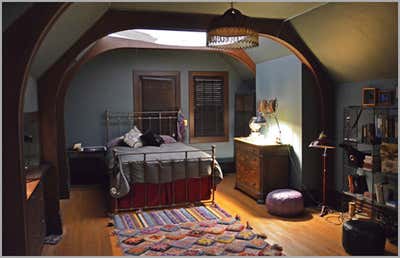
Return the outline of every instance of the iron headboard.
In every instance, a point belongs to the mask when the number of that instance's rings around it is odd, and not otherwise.
[[[115,137],[123,135],[135,126],[143,132],[144,132],[150,129],[155,132],[159,134],[164,134],[169,135],[176,138],[177,134],[177,125],[178,115],[179,111],[157,111],[135,112],[112,112],[106,109],[105,114],[105,143],[108,143],[110,139],[112,139]]]

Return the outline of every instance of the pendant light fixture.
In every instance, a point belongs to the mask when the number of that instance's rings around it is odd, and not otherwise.
[[[228,9],[224,14],[213,19],[207,30],[207,47],[217,48],[238,49],[242,49],[256,47],[259,45],[259,39],[258,32],[254,28],[249,17],[244,15],[238,10],[233,7],[233,3],[231,3],[231,8]]]

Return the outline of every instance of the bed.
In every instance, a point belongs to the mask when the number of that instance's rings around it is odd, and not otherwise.
[[[222,181],[223,177],[222,171],[215,157],[215,146],[205,149],[199,149],[178,141],[162,144],[158,147],[154,146],[146,146],[135,148],[117,145],[108,148],[106,158],[107,165],[110,176],[110,191],[115,191],[114,187],[120,185],[124,177],[130,187],[129,192],[115,198],[110,198],[111,212],[125,211],[139,209],[170,207],[208,201],[213,202],[217,184]],[[106,142],[109,142],[112,137],[119,136],[136,125],[142,132],[150,129],[156,133],[180,139],[178,111],[171,111],[116,113],[105,111]]]

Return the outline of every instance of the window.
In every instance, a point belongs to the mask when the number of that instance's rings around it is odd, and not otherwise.
[[[190,143],[213,142],[218,142],[229,141],[229,135],[228,108],[229,104],[228,79],[228,72],[189,72],[189,97],[190,119],[189,127],[190,131]]]

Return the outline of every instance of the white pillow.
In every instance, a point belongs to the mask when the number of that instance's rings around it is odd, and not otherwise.
[[[140,137],[142,134],[139,129],[136,128],[136,125],[134,128],[129,131],[129,132],[124,135],[124,137],[123,141],[128,145],[131,147],[136,148],[141,146],[139,145],[143,145],[142,144],[140,140]]]

